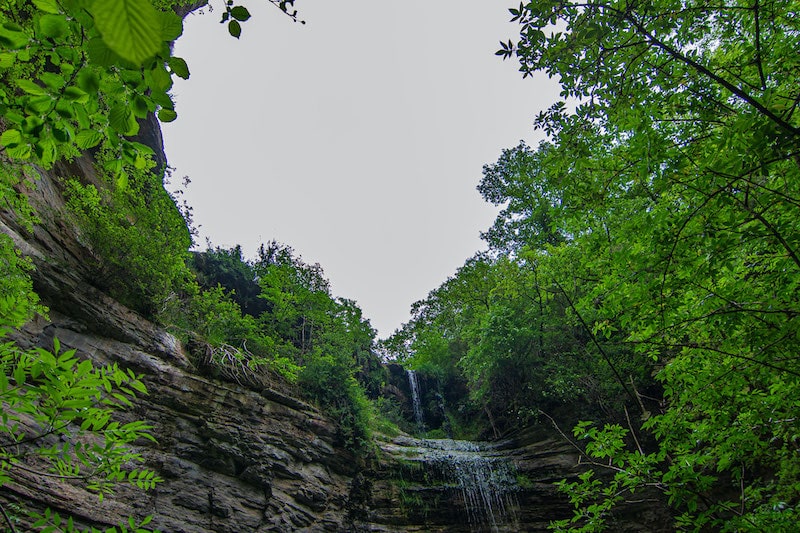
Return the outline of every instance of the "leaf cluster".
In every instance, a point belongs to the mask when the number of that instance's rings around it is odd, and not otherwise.
[[[130,447],[138,439],[154,439],[148,432],[151,427],[141,421],[121,423],[115,419],[115,413],[130,406],[136,397],[147,392],[139,376],[113,365],[98,367],[91,360],[78,358],[75,350],[62,351],[59,342],[55,339],[53,351],[38,348],[24,351],[8,341],[0,346],[0,394],[2,425],[0,431],[0,486],[13,481],[16,472],[21,470],[37,475],[82,482],[87,489],[96,493],[100,499],[113,493],[115,484],[126,482],[144,490],[152,488],[160,479],[153,471],[134,467],[143,458]],[[36,527],[60,527],[60,519],[48,511],[45,516],[30,516]],[[62,531],[72,531],[71,519]]]
[[[533,150],[521,144],[487,169],[479,190],[489,202],[506,207],[486,237],[499,254],[509,254],[517,263],[541,265],[549,290],[568,299],[567,319],[571,317],[589,339],[641,416],[626,420],[628,438],[611,429],[583,431],[586,458],[614,471],[611,482],[590,476],[562,485],[576,505],[575,519],[553,524],[558,529],[593,531],[608,528],[611,510],[644,486],[659,490],[676,510],[681,529],[791,530],[798,502],[795,405],[798,392],[797,288],[800,235],[796,214],[800,199],[800,123],[796,111],[800,98],[796,48],[795,2],[712,2],[701,1],[650,3],[549,1],[524,3],[509,12],[520,27],[519,40],[503,43],[497,55],[518,60],[524,76],[540,70],[560,80],[563,100],[539,115],[535,124],[550,137]],[[627,387],[628,371],[612,354],[621,348],[642,366],[653,363],[663,395],[644,394],[639,385]],[[651,441],[652,449],[637,445]]]

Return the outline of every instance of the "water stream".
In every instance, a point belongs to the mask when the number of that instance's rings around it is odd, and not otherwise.
[[[426,473],[425,479],[446,491],[454,491],[463,505],[470,531],[483,532],[513,531],[518,507],[517,494],[519,488],[516,481],[516,469],[513,462],[486,443],[448,439],[417,439],[401,437],[395,440],[397,453],[405,460],[420,464]],[[425,428],[419,383],[415,371],[407,370],[414,417],[419,432],[424,432]]]
[[[414,370],[407,369],[406,371],[412,396],[412,402],[413,412],[418,431],[422,432],[425,430],[424,419],[421,402],[419,385],[416,373]]]
[[[513,464],[505,458],[493,455],[487,444],[447,439],[429,440],[422,441],[427,449],[426,455],[434,469],[438,469],[444,481],[452,483],[459,488],[469,523],[480,531],[490,530],[494,532],[500,531],[499,527],[514,522],[514,510],[518,507],[516,495],[518,489],[516,481],[516,470]]]

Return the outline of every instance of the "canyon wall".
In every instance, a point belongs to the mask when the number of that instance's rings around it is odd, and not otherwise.
[[[89,269],[91,254],[65,208],[59,184],[61,177],[78,175],[86,181],[96,181],[90,157],[60,165],[51,172],[40,172],[27,193],[41,220],[30,232],[9,211],[0,213],[0,230],[12,237],[20,250],[34,261],[34,287],[49,310],[47,318],[39,316],[13,335],[20,346],[52,348],[55,337],[63,347],[101,364],[113,362],[141,374],[150,394],[136,399],[133,408],[121,414],[123,420],[145,420],[157,440],[136,443],[148,466],[165,480],[146,493],[124,484],[102,502],[79,484],[14,470],[14,481],[0,489],[0,501],[36,508],[49,507],[85,526],[109,527],[131,516],[137,519],[152,515],[150,526],[165,532],[370,531],[543,531],[550,520],[571,516],[571,505],[552,483],[578,472],[577,454],[560,437],[545,430],[523,433],[485,448],[485,455],[512,467],[502,496],[504,509],[491,523],[457,482],[438,473],[443,469],[422,442],[403,435],[396,437],[379,436],[372,450],[357,455],[340,444],[335,421],[301,398],[302,393],[276,378],[217,376],[200,366],[176,337],[117,302],[94,285]],[[639,507],[634,520],[615,529],[657,531],[665,516],[644,516]]]

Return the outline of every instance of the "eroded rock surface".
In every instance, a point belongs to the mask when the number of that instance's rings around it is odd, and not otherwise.
[[[204,375],[177,339],[91,285],[91,275],[84,267],[90,254],[67,216],[56,176],[44,172],[29,193],[42,221],[30,233],[7,212],[0,213],[0,230],[12,237],[23,252],[35,261],[34,286],[50,310],[48,318],[37,317],[15,336],[20,345],[52,347],[53,339],[98,363],[115,362],[142,375],[150,394],[138,399],[132,409],[120,415],[128,420],[141,419],[152,425],[157,442],[138,443],[147,464],[165,480],[147,493],[123,485],[103,503],[79,485],[18,472],[15,481],[2,488],[0,499],[39,508],[50,507],[86,525],[108,527],[130,517],[154,516],[150,526],[168,532],[375,531],[380,532],[420,531],[544,531],[550,520],[569,516],[572,508],[552,483],[577,473],[577,457],[564,441],[549,435],[525,435],[488,446],[484,453],[511,464],[524,484],[507,493],[508,511],[493,524],[471,519],[462,489],[437,475],[423,444],[406,436],[382,441],[373,457],[357,457],[338,443],[336,423],[301,398],[299,392],[278,381],[238,382]],[[90,159],[83,159],[55,171],[93,179]],[[638,530],[657,531],[658,515]]]

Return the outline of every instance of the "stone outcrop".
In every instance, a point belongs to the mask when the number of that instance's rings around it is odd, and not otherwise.
[[[50,310],[47,318],[38,317],[14,336],[22,346],[52,347],[53,339],[98,363],[115,362],[142,375],[149,392],[121,417],[149,422],[157,442],[136,443],[147,464],[165,480],[147,493],[124,485],[103,502],[79,485],[17,471],[15,480],[0,489],[0,501],[21,503],[34,508],[52,508],[86,526],[109,527],[128,517],[154,516],[150,526],[165,532],[218,532],[235,533],[305,531],[544,531],[549,521],[571,515],[571,507],[552,482],[577,474],[577,458],[565,442],[549,434],[524,434],[486,447],[487,456],[513,464],[516,485],[506,493],[509,509],[495,525],[472,519],[463,491],[451,480],[438,474],[424,443],[405,436],[380,440],[372,456],[356,456],[338,443],[337,424],[285,383],[263,379],[245,382],[209,376],[196,366],[183,345],[172,335],[114,300],[91,284],[91,273],[84,268],[90,255],[68,217],[59,188],[58,173],[94,180],[91,160],[87,157],[40,175],[28,193],[42,220],[30,233],[9,212],[0,212],[0,227],[35,264],[34,287]],[[656,531],[665,518],[655,514],[643,530]]]
[[[65,210],[56,175],[43,172],[28,193],[42,220],[30,233],[8,212],[1,213],[0,227],[35,264],[34,287],[49,310],[47,319],[40,316],[14,335],[21,346],[52,347],[56,337],[64,349],[76,349],[80,355],[101,364],[115,362],[142,375],[149,394],[138,399],[124,417],[143,420],[152,426],[158,443],[143,442],[139,451],[165,481],[147,493],[123,485],[101,504],[96,496],[77,485],[23,475],[3,488],[1,498],[23,501],[30,506],[49,507],[74,516],[81,523],[94,526],[110,526],[128,517],[154,516],[151,526],[166,532],[339,531],[346,527],[349,487],[359,465],[354,456],[338,445],[336,424],[314,407],[297,398],[297,393],[281,382],[240,385],[233,381],[203,376],[176,338],[92,286],[90,273],[82,268],[91,254],[83,245]],[[86,158],[54,171],[92,179],[92,163]]]

